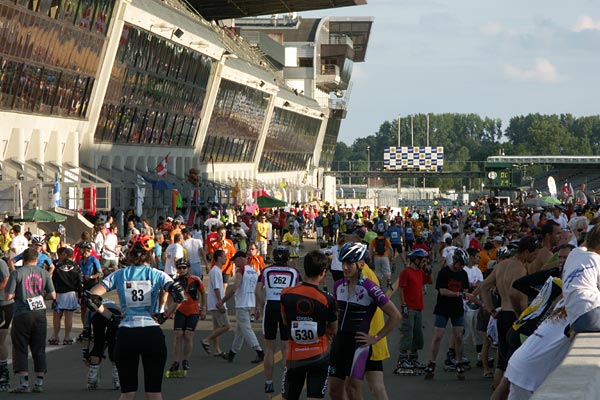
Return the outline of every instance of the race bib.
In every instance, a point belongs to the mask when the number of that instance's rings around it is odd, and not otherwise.
[[[34,311],[39,310],[44,310],[46,309],[46,305],[44,300],[42,296],[38,296],[31,298],[27,298],[27,302],[30,310]]]
[[[144,281],[129,281],[125,282],[125,298],[127,307],[131,308],[134,307],[146,307],[151,306],[151,295],[152,289],[151,282],[148,280]]]
[[[293,321],[291,331],[292,338],[296,343],[301,344],[313,344],[319,342],[318,331],[318,326],[317,322],[311,321]]]
[[[288,274],[275,274],[273,273],[268,275],[269,285],[270,288],[285,288],[290,286],[291,282],[292,276]]]

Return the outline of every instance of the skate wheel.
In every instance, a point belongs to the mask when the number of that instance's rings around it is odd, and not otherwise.
[[[181,377],[187,377],[187,370],[185,370],[181,372]]]

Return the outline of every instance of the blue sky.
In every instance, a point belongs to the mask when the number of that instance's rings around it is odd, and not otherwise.
[[[299,14],[306,17],[341,16],[371,16],[375,18],[365,63],[358,63],[354,66],[352,91],[347,118],[342,124],[339,140],[351,144],[357,138],[374,134],[382,122],[415,113],[471,113],[502,119],[504,129],[512,116],[533,113],[571,113],[577,116],[599,114],[600,65],[600,8],[597,1],[587,0],[483,0],[370,0],[368,5]]]

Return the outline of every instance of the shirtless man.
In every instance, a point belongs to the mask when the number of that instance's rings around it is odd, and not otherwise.
[[[527,297],[522,293],[512,288],[513,282],[527,274],[526,263],[533,261],[536,257],[539,250],[540,243],[533,237],[525,237],[520,240],[518,250],[516,255],[497,264],[493,271],[481,284],[475,294],[480,293],[484,303],[485,311],[489,312],[497,321],[499,349],[498,363],[494,376],[494,386],[498,385],[502,377],[507,365],[508,344],[506,338],[506,334],[516,319],[527,306]],[[493,307],[490,289],[495,285],[501,300],[501,311],[497,312]]]
[[[526,265],[527,270],[527,274],[532,274],[542,269],[542,268],[554,254],[553,250],[558,244],[561,238],[562,232],[562,226],[551,220],[541,226],[542,242],[542,248],[539,250],[535,259]]]

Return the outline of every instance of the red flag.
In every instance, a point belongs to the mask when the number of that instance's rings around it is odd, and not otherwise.
[[[169,154],[167,154],[163,160],[159,163],[155,169],[156,173],[160,176],[162,177],[166,177],[167,173],[168,160]]]

